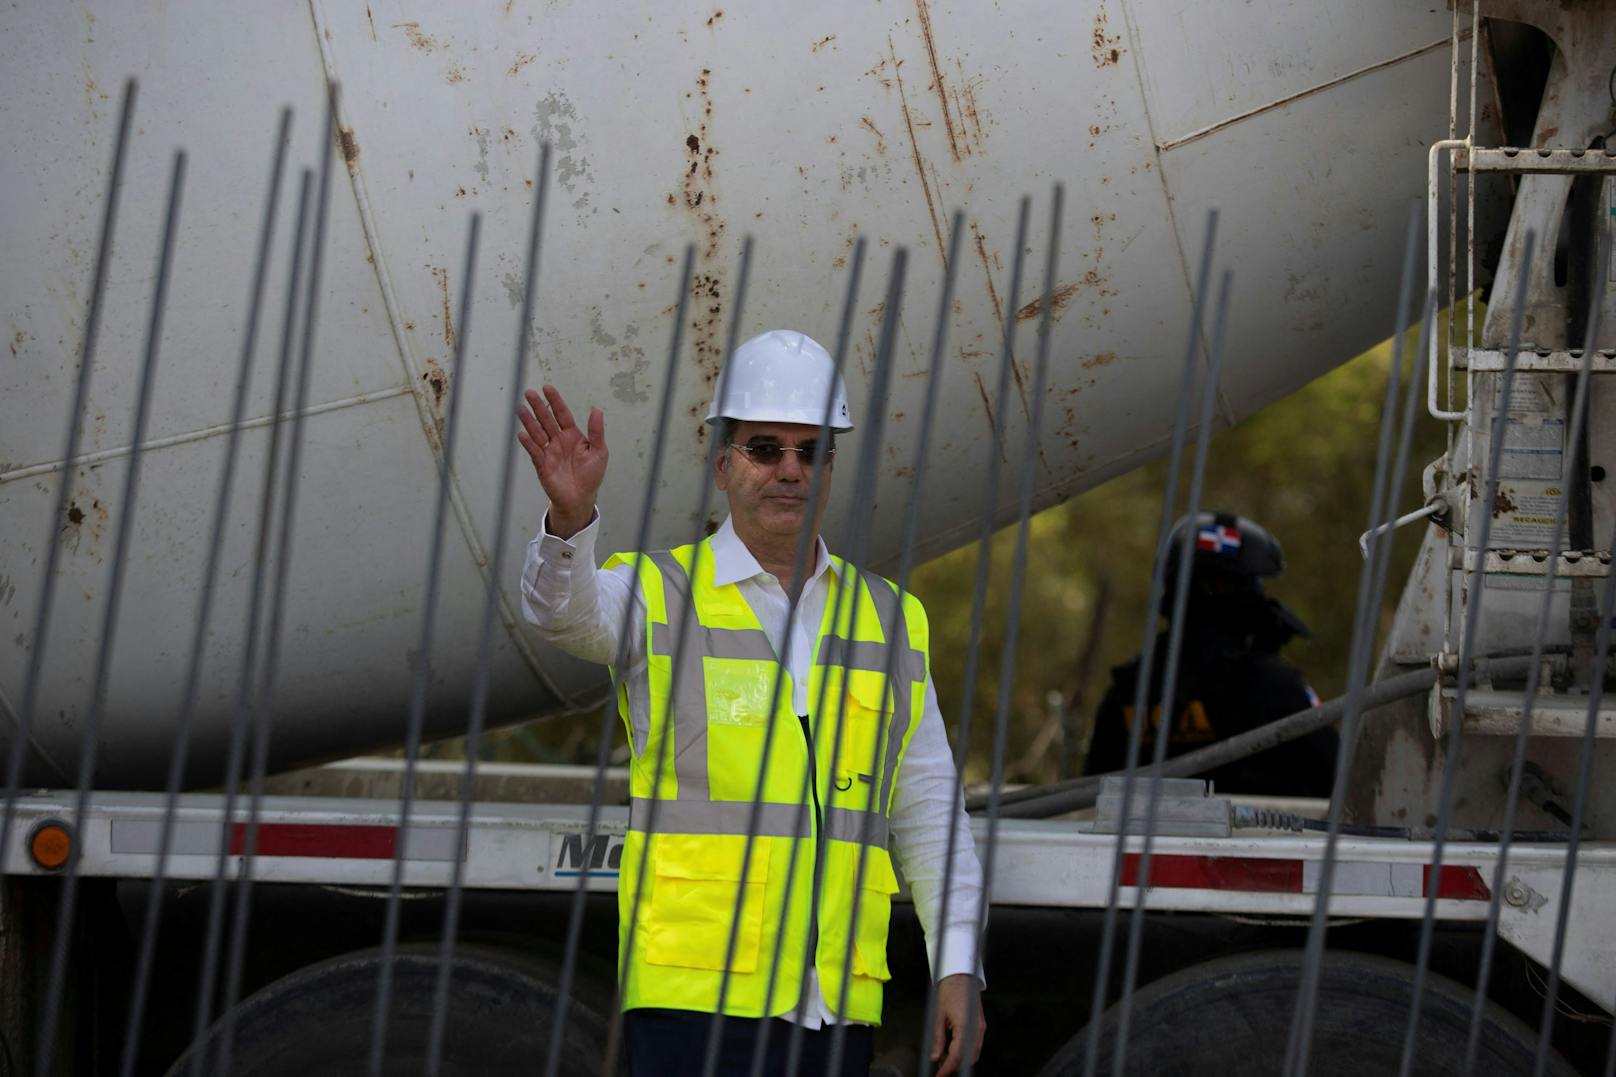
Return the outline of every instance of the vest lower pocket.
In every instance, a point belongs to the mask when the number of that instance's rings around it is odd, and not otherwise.
[[[650,893],[641,916],[647,964],[722,971],[732,934],[745,836],[657,835],[652,842]],[[735,974],[756,972],[762,936],[765,886],[768,872],[770,842],[766,839],[754,842],[730,968]]]
[[[867,853],[860,897],[859,922],[853,953],[852,974],[884,981],[890,979],[886,948],[891,912],[892,895],[899,889],[888,851],[873,847]]]

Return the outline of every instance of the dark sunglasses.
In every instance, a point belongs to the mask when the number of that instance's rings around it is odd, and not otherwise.
[[[728,446],[745,454],[754,464],[764,467],[771,467],[779,464],[787,452],[799,454],[799,463],[807,467],[817,461],[828,463],[833,459],[836,449],[829,447],[822,447],[815,442],[801,447],[792,447],[775,444],[744,445],[730,441]]]

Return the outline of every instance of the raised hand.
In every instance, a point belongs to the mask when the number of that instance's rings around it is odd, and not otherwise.
[[[604,435],[604,416],[599,408],[590,409],[586,431],[580,429],[558,390],[552,384],[543,385],[543,396],[529,388],[517,412],[522,428],[517,432],[518,441],[530,457],[549,501],[548,532],[562,538],[569,538],[589,524],[606,469],[608,455]]]

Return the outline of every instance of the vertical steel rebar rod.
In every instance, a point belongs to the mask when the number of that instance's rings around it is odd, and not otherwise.
[[[62,543],[61,521],[66,519],[73,486],[73,471],[83,436],[83,416],[90,386],[116,225],[137,85],[132,78],[124,84],[98,239],[73,395],[68,414],[68,430],[62,455],[63,465],[45,544],[46,553],[16,729],[7,761],[3,815],[0,821],[0,878],[3,878],[25,757],[30,744],[47,646]],[[68,775],[61,765],[47,759],[66,782]]]
[[[397,835],[386,908],[376,998],[367,1068],[372,1077],[379,1077],[384,1065],[393,982],[393,963],[396,955],[403,898],[403,878],[409,850],[409,826],[414,803],[418,766],[430,681],[438,596],[441,584],[444,537],[454,465],[453,449],[459,431],[461,404],[464,394],[464,374],[482,215],[473,211],[468,221],[457,322],[460,330],[455,339],[450,371],[448,411],[441,431],[438,476],[416,663],[405,735],[405,766],[402,774]]]
[[[604,1072],[614,1072],[622,1029],[622,1001],[639,932],[637,928],[647,866],[654,842],[661,801],[658,794],[672,746],[672,711],[689,642],[689,627],[694,605],[693,588],[681,600],[673,650],[668,699],[661,716],[663,731],[653,768],[652,793],[646,814],[642,852],[634,868],[636,880],[628,923],[620,949],[618,984],[610,1022]],[[750,275],[754,241],[749,234],[742,241],[736,287],[716,391],[718,401],[726,400],[733,364],[726,361],[736,348]],[[694,518],[693,552],[689,575],[694,580],[700,566],[713,483],[705,481]],[[722,447],[716,434],[706,439],[705,476],[711,476]],[[656,728],[656,716],[652,716],[652,728]]]
[[[1573,393],[1572,417],[1564,446],[1561,487],[1545,565],[1544,581],[1533,640],[1532,655],[1523,692],[1522,717],[1514,739],[1497,860],[1494,869],[1486,923],[1484,927],[1464,1063],[1464,1074],[1473,1074],[1478,1060],[1482,1028],[1511,846],[1513,841],[1534,707],[1540,686],[1545,640],[1548,634],[1571,497],[1579,457],[1577,449],[1585,436],[1592,362],[1597,343],[1602,303],[1597,294],[1591,304],[1583,340],[1583,354]],[[1609,263],[1611,243],[1606,237],[1596,266],[1601,270]]]
[[[1183,638],[1200,502],[1210,448],[1233,274],[1226,270],[1221,277],[1197,430],[1197,443],[1186,503],[1184,537],[1176,548],[1163,548],[1158,558],[1178,557],[1178,567],[1160,699],[1161,723],[1153,742],[1153,765],[1158,771],[1165,760],[1181,662]],[[1144,907],[1149,888],[1152,849],[1160,797],[1159,779],[1153,781],[1147,797],[1143,845],[1137,861],[1134,907],[1131,911],[1125,957],[1116,1044],[1112,1068],[1113,1077],[1120,1077],[1124,1073],[1135,984],[1137,980],[1145,914]],[[1129,815],[1125,809],[1119,825],[1119,847],[1125,846],[1130,828]],[[1135,710],[1135,727],[1150,721],[1148,710]]]
[[[911,466],[911,489],[908,500],[896,580],[901,609],[902,597],[908,595],[919,529],[921,500],[930,458],[930,446],[940,399],[941,380],[948,330],[952,317],[959,247],[964,228],[963,212],[955,211],[951,219],[944,275],[927,371],[927,386],[922,412],[920,432]],[[938,934],[933,969],[942,967],[947,929],[940,916],[934,927]],[[937,977],[934,970],[928,979],[927,1004],[928,1013],[935,1010]],[[888,655],[887,681],[891,680],[897,656],[895,649]],[[896,626],[884,626],[885,638],[891,639]],[[928,1051],[923,1049],[919,1055],[925,1065],[929,1060]],[[949,882],[945,866],[944,894]],[[955,830],[950,823],[950,846]],[[867,846],[869,837],[867,833],[862,836]],[[929,1028],[930,1017],[922,1023]],[[872,761],[872,775],[877,761]],[[924,715],[913,720],[924,721]]]
[[[705,1077],[715,1075],[719,1062],[731,970],[738,941],[751,858],[762,823],[762,809],[777,727],[777,709],[786,674],[792,659],[792,626],[798,614],[804,589],[804,573],[811,550],[817,558],[816,533],[806,525],[800,530],[793,557],[793,572],[769,701],[765,732],[743,850],[731,925],[726,941],[723,969],[706,1045],[702,1071]],[[831,423],[841,372],[840,365],[827,387],[816,444],[828,445],[832,437]],[[829,477],[829,458],[816,453],[806,504],[817,505],[822,487]],[[781,947],[777,941],[771,960],[771,974],[767,982],[764,1005],[766,1012],[772,998]],[[786,896],[782,903],[782,919],[790,914],[789,894],[797,858],[793,854],[788,870]],[[852,294],[856,294],[858,266],[856,268],[843,321],[844,330],[850,326]],[[766,1043],[766,1019],[758,1030],[759,1043]],[[845,334],[838,334],[838,347],[845,350]],[[753,1061],[758,1064],[763,1056],[760,1050]],[[895,320],[897,307],[889,307]],[[784,923],[776,939],[784,936]],[[862,263],[862,248],[857,252]]]
[[[991,562],[990,547],[999,488],[999,466],[1003,457],[1004,433],[991,415],[989,432],[994,442],[988,453],[988,470],[982,491],[982,527],[978,537],[978,559],[973,586],[972,611],[963,674],[960,711],[954,740],[955,800],[961,799],[971,736],[977,666],[985,616]],[[944,872],[935,926],[939,934],[932,970],[942,966],[950,912],[952,885],[959,853],[957,830],[950,824],[944,850]],[[1025,196],[1019,201],[1009,295],[1020,296],[1030,201]],[[920,1033],[920,1074],[931,1074],[932,1024],[938,1003],[935,978],[928,985],[926,1006]],[[1004,416],[1015,324],[1007,321],[1001,343],[1001,362],[994,415]],[[950,312],[946,309],[939,312],[938,335],[934,343],[933,367],[940,364],[943,344],[942,328]],[[957,213],[951,235],[949,266],[953,265],[963,218]],[[904,557],[912,557],[913,537],[905,542]]]
[[[959,248],[964,228],[963,212],[955,211],[951,218],[944,276],[930,353],[920,431],[911,466],[912,487],[908,500],[896,582],[900,599],[908,594],[919,527],[921,498],[930,459],[930,446],[940,399],[941,379],[948,333],[952,318]],[[939,919],[936,925],[938,936],[933,967],[941,967],[945,950],[946,925]],[[928,981],[927,1006],[929,1012],[936,1006],[936,979],[934,971]],[[888,681],[897,656],[889,655]],[[928,1052],[922,1050],[919,1056],[925,1061]],[[885,629],[887,638],[891,638],[891,627]],[[944,894],[947,888],[945,868]]]
[[[819,911],[825,838],[822,829],[814,837],[814,850],[809,887],[809,903],[797,997],[788,1043],[786,1077],[797,1077],[801,1059],[811,980],[818,982],[816,965]],[[858,615],[857,592],[859,577],[849,556],[843,560],[849,569],[849,579],[839,584],[829,624],[840,630],[844,622],[843,612],[847,609],[846,636],[852,638],[857,629]],[[816,776],[805,771],[795,830],[800,833],[807,819],[807,805],[812,792],[810,786]],[[822,678],[812,714],[816,716],[816,724],[825,719],[828,678]],[[833,744],[839,741],[846,701],[838,701],[838,715],[831,738]],[[850,522],[847,533],[849,552],[859,533],[859,523],[856,519]],[[789,907],[782,907],[782,925],[789,914]],[[810,759],[815,760],[812,741],[809,746]]]
[[[238,834],[235,821],[242,774],[258,721],[253,682],[259,668],[259,635],[271,636],[275,619],[259,624],[266,582],[272,608],[278,608],[283,578],[271,583],[268,576],[272,548],[280,434],[280,410],[289,381],[305,377],[315,313],[313,297],[318,293],[335,133],[336,85],[328,82],[322,130],[320,173],[311,208],[313,212],[302,321],[294,372],[290,352],[284,353],[276,389],[276,422],[272,428],[270,453],[266,468],[247,635],[235,697],[224,784],[224,800],[215,873],[210,891],[208,923],[197,1003],[194,1051],[191,1064],[192,1077],[203,1077],[213,1046],[202,1041],[213,1001],[224,943],[226,876]],[[289,439],[289,453],[295,450],[298,415],[294,415],[294,430]],[[249,871],[250,856],[243,856],[238,872]],[[287,478],[286,492],[295,492],[295,474]],[[293,349],[293,334],[289,333],[283,347]],[[289,310],[296,301],[288,296]]]
[[[280,345],[264,469],[245,622],[245,635],[232,708],[231,732],[224,781],[225,789],[214,875],[210,883],[209,910],[193,1024],[193,1052],[188,1070],[193,1077],[205,1074],[207,1050],[202,1039],[209,1023],[223,929],[226,873],[233,836],[234,801],[246,747],[247,717],[257,653],[263,597],[267,577],[282,433],[281,418],[295,360],[295,339],[306,244],[306,220],[313,190],[313,173],[302,169],[297,214],[293,235]]]
[[[650,538],[655,505],[679,365],[694,268],[695,244],[687,244],[682,262],[667,361],[640,517],[636,532],[632,579],[639,580]],[[619,632],[616,660],[612,668],[612,688],[604,704],[597,736],[596,768],[583,847],[592,849],[605,799],[605,776],[610,760],[613,722],[618,710],[618,672],[628,662],[636,602],[631,598],[625,605]],[[587,897],[590,866],[587,856],[581,866],[570,909],[562,965],[552,1028],[565,1029],[576,970]],[[558,1077],[565,1036],[558,1034],[551,1039],[545,1065],[545,1077]]]
[[[186,763],[225,534],[256,350],[261,310],[272,251],[292,115],[290,106],[281,110],[272,153],[272,161],[251,284],[228,433],[183,691],[170,759],[155,868],[148,889],[148,901],[143,921],[120,1062],[120,1077],[134,1077],[161,919],[162,897],[172,846],[173,825]]]
[[[787,1051],[786,1077],[797,1077],[801,1065],[810,974],[817,975],[816,962],[825,861],[829,839],[823,824],[814,836],[815,846],[802,965],[796,1010]],[[867,434],[873,445],[879,445],[886,407],[896,321],[901,315],[901,300],[906,274],[907,250],[901,246],[895,250],[884,299],[882,337],[876,352],[869,411],[872,416]],[[849,521],[843,559],[848,575],[837,587],[837,601],[830,623],[834,632],[843,632],[843,608],[847,610],[845,638],[850,645],[858,637],[861,606],[857,595],[865,585],[863,568],[871,523],[868,512],[855,512]],[[847,689],[852,649],[849,645],[841,652],[842,682],[836,699],[835,720],[827,727],[825,701],[830,681],[828,674],[821,678],[811,734],[817,744],[820,730],[830,728],[831,753],[823,773],[829,778],[828,788],[834,788],[846,723]],[[852,501],[856,505],[873,505],[879,451],[862,452]],[[825,800],[822,824],[828,823],[831,802]],[[817,756],[810,756],[817,771]],[[850,974],[844,965],[843,980]],[[838,1007],[837,1023],[842,1024]]]
[[[1309,941],[1316,949],[1304,949],[1304,965],[1298,995],[1298,1008],[1286,1057],[1299,1059],[1299,1064],[1288,1072],[1305,1073],[1311,1049],[1312,1026],[1317,1004],[1317,991],[1323,959],[1329,897],[1332,893],[1344,803],[1344,790],[1363,716],[1362,695],[1368,673],[1368,660],[1373,651],[1373,620],[1362,619],[1363,649],[1355,665],[1349,667],[1349,685],[1331,801],[1331,811],[1327,814],[1325,852],[1321,865],[1319,894],[1309,925],[1317,924],[1317,942],[1310,933]],[[1419,405],[1418,386],[1424,376],[1429,352],[1423,349],[1427,335],[1435,331],[1435,294],[1428,292],[1419,349],[1413,355],[1395,459],[1389,474],[1390,486],[1383,517],[1372,514],[1378,535],[1370,542],[1384,542],[1381,546],[1370,545],[1363,570],[1370,574],[1369,590],[1363,604],[1366,619],[1381,609],[1392,553],[1390,521],[1395,517],[1411,447],[1413,429]],[[1401,357],[1394,357],[1390,378],[1400,377]]]
[[[1305,1074],[1310,1051],[1317,990],[1326,942],[1328,907],[1333,888],[1345,792],[1362,711],[1361,697],[1369,674],[1369,657],[1373,653],[1375,613],[1381,602],[1392,545],[1390,521],[1395,518],[1413,429],[1412,398],[1419,394],[1419,384],[1409,383],[1395,467],[1391,465],[1393,452],[1392,431],[1417,268],[1419,209],[1411,206],[1396,310],[1392,360],[1385,387],[1368,523],[1370,532],[1355,599],[1353,630],[1349,646],[1346,702],[1342,732],[1337,749],[1318,893],[1311,916],[1294,1015],[1286,1049],[1287,1075]],[[1430,349],[1426,347],[1433,325],[1435,297],[1428,294],[1414,371],[1424,373]]]
[[[808,913],[794,1017],[788,1042],[786,1077],[797,1077],[801,1062],[810,994],[810,981],[817,983],[816,960],[827,836],[822,825],[814,836],[813,869],[809,883]],[[854,513],[848,522],[843,547],[847,578],[839,582],[829,624],[850,641],[857,637],[860,608],[857,598],[863,579],[858,565],[867,529],[866,514]],[[815,718],[811,729],[804,733],[813,739],[808,746],[812,770],[818,771],[818,757],[813,754],[821,729],[830,728],[831,754],[824,771],[833,784],[846,715],[846,682],[850,648],[842,658],[843,687],[837,698],[835,721],[828,720],[826,702],[831,678],[822,676],[811,715]],[[873,452],[862,454],[855,482],[854,503],[871,496],[866,491],[873,489]],[[870,401],[872,415],[885,409],[882,357],[877,354],[876,389],[884,394]],[[797,819],[806,820],[806,804],[813,792],[809,787],[811,775],[805,772]],[[895,257],[892,273],[900,272],[900,263]],[[782,908],[782,922],[790,910]],[[892,292],[890,275],[888,293]]]
[[[445,901],[434,998],[425,1069],[429,1077],[436,1077],[440,1069],[447,1030],[447,1008],[464,891],[465,860],[475,788],[478,757],[486,717],[493,639],[511,511],[511,485],[515,469],[517,409],[507,409],[503,439],[496,444],[503,447],[498,493],[476,649],[476,658],[465,739],[465,765],[461,783],[455,844],[456,853],[451,862],[451,879]],[[532,320],[535,307],[543,218],[549,192],[551,144],[543,141],[538,155],[536,186],[526,245],[522,302],[512,364],[512,387],[525,385]]]
[[[1427,874],[1428,878],[1400,1070],[1402,1077],[1412,1075],[1418,1039],[1418,1026],[1434,933],[1436,904],[1462,744],[1465,706],[1471,678],[1470,662],[1474,658],[1486,576],[1485,570],[1504,442],[1527,301],[1527,290],[1536,237],[1529,229],[1523,242],[1520,279],[1511,326],[1510,342],[1492,423],[1484,499],[1480,504],[1475,566],[1466,591],[1466,610],[1448,741],[1445,753],[1432,855]]]
[[[828,440],[837,386],[842,377],[856,302],[861,282],[866,240],[862,234],[857,236],[851,256],[852,262],[833,352],[834,376],[827,388],[821,412],[820,440]],[[800,587],[789,596],[785,630],[771,698],[778,701],[789,660],[790,626],[800,603]],[[781,916],[775,937],[783,939],[790,911],[790,900],[795,886],[798,857],[794,854],[788,862],[781,904]],[[769,1021],[762,1021],[758,1030],[751,1069],[751,1077],[764,1077],[771,1029]],[[773,949],[763,997],[772,1001],[777,987],[780,961],[785,948],[777,943]],[[807,820],[808,776],[805,770],[793,819],[792,833],[800,833]],[[814,538],[806,528],[800,536],[794,559],[794,571],[799,579]],[[826,481],[827,460],[816,458],[808,502],[817,503],[820,484]],[[772,721],[766,732],[760,774],[766,774],[774,729]],[[749,863],[750,851],[748,847],[742,862]],[[761,799],[763,786],[760,780],[757,799]],[[839,613],[839,604],[832,614]]]
[[[297,497],[302,471],[301,465],[317,324],[332,164],[334,157],[336,103],[334,86],[327,115],[333,127],[325,141],[320,176],[314,207],[313,230],[291,424],[268,622],[266,626],[264,659],[258,671],[259,689],[248,712],[252,722],[251,754],[248,769],[248,817],[243,831],[242,854],[237,880],[220,1022],[220,1070],[231,1072],[235,1011],[244,969],[246,937],[250,921],[255,862],[274,713],[286,597],[289,585]]]
[[[140,470],[163,329],[187,164],[186,152],[177,150],[172,163],[163,230],[140,374],[118,525],[90,701],[82,729],[72,833],[82,836],[95,774],[100,728],[105,711],[119,616],[137,514]],[[35,1070],[38,1077],[51,1074],[56,1032],[68,971],[77,903],[81,842],[73,842],[59,901]],[[71,473],[70,463],[64,473],[64,488]]]
[[[961,798],[972,733],[977,672],[991,567],[991,540],[999,490],[999,466],[1003,456],[1004,434],[998,426],[1004,415],[1008,389],[1006,381],[1013,347],[1014,322],[1006,320],[1001,341],[1001,369],[995,407],[999,421],[990,420],[991,445],[988,452],[988,469],[982,492],[982,525],[977,538],[978,557],[973,584],[972,610],[962,680],[960,711],[954,740],[955,796]],[[949,921],[952,885],[959,854],[957,831],[950,825],[945,847],[944,874],[937,919],[941,940]],[[1031,200],[1024,196],[1019,203],[1009,293],[1013,302],[1020,293]],[[931,1049],[936,1007],[936,983],[929,985],[926,1012],[921,1028],[920,1075],[928,1077],[932,1070]],[[943,949],[939,939],[937,963],[942,964]],[[980,956],[982,941],[979,936],[975,943]]]
[[[885,796],[880,760],[885,738],[879,729],[872,739],[872,754],[865,774],[870,775],[863,811],[850,906],[848,928],[840,963],[842,972],[835,1011],[839,1018],[832,1035],[826,1072],[841,1073],[847,1029],[846,1013],[852,978],[852,957],[857,933],[868,849],[878,796]],[[882,331],[876,355],[869,436],[872,445],[882,445],[907,274],[907,250],[901,247],[895,252],[892,272],[883,306]],[[879,625],[886,648],[879,698],[884,702],[892,682],[899,651],[893,642],[904,619],[903,592],[897,592],[893,622]],[[868,470],[861,466],[859,489],[855,491],[855,504],[875,505],[879,486],[878,452],[865,453]],[[870,514],[856,513],[861,523],[857,545],[852,551],[852,575],[863,585],[873,522]],[[836,763],[843,739],[840,728],[833,744],[830,774],[834,788]],[[844,667],[842,701],[846,700],[847,671]],[[885,581],[875,576],[873,587],[885,587]],[[916,490],[911,484],[908,499],[912,503]]]
[[[976,914],[976,935],[979,947],[985,936],[996,859],[1000,803],[1008,738],[1011,700],[1028,554],[1033,496],[1041,453],[1039,441],[1044,411],[1064,203],[1064,186],[1058,183],[1053,188],[1046,251],[1045,280],[1037,339],[1032,410],[1027,429],[1018,506],[1018,522],[999,675],[982,884]],[[963,1036],[960,1072],[966,1077],[974,1073],[977,1012],[974,1006],[968,1010]]]
[[[1218,210],[1208,211],[1202,252],[1191,302],[1192,308],[1176,403],[1156,549],[1142,632],[1139,672],[1133,703],[1135,716],[1148,715],[1148,697],[1158,636],[1156,624],[1165,581],[1165,559],[1160,553],[1166,549],[1176,518],[1177,490],[1207,295],[1210,289],[1212,256],[1216,237]],[[1114,856],[1095,974],[1084,1056],[1084,1077],[1096,1077],[1099,1057],[1098,1030],[1108,994],[1126,846],[1125,833],[1119,833]],[[1127,819],[1134,795],[1144,720],[1143,716],[1130,728],[1125,758],[1122,818]]]

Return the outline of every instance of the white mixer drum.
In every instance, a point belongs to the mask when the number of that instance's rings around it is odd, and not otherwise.
[[[734,302],[741,237],[757,239],[741,333],[787,325],[832,342],[855,236],[871,245],[848,365],[855,421],[864,425],[885,274],[895,246],[912,252],[884,446],[846,437],[827,536],[841,535],[858,461],[881,452],[874,563],[896,560],[952,209],[968,213],[921,529],[930,556],[973,536],[994,422],[1018,445],[1027,419],[1050,185],[1068,189],[1037,504],[1047,507],[1164,450],[1207,209],[1222,210],[1217,263],[1237,271],[1219,420],[1233,423],[1389,334],[1409,203],[1423,194],[1425,145],[1446,132],[1450,15],[1392,0],[1350,5],[1079,2],[706,5],[503,0],[431,5],[355,0],[281,4],[179,0],[158,6],[107,2],[15,5],[0,15],[0,198],[0,330],[0,724],[11,747],[31,650],[47,648],[25,779],[32,784],[73,784],[118,530],[135,392],[171,151],[189,149],[190,171],[95,780],[100,787],[160,785],[173,738],[211,521],[277,108],[296,106],[291,162],[316,165],[324,80],[341,83],[341,157],[334,187],[270,761],[275,768],[400,743],[411,689],[446,393],[465,393],[427,733],[448,736],[464,724],[486,570],[497,545],[504,553],[489,712],[493,721],[572,710],[602,699],[605,673],[548,649],[519,620],[516,571],[545,506],[530,469],[520,460],[511,528],[493,535],[511,379],[525,235],[539,141],[555,150],[528,382],[555,381],[576,407],[603,406],[613,460],[603,496],[602,554],[634,542],[684,244],[697,244],[695,298],[656,507],[655,545],[689,541],[704,473],[702,424]],[[203,680],[188,780],[219,781],[242,647],[267,425],[246,429]],[[64,470],[62,456],[122,80],[141,81],[79,466]],[[285,198],[248,416],[268,417],[292,219]],[[467,215],[485,214],[466,376],[447,384]],[[1019,319],[1015,389],[1005,415],[991,414],[1003,319]],[[1025,286],[1007,295],[1016,199],[1035,196]],[[51,534],[64,544],[48,641],[31,636]],[[66,519],[49,519],[61,482],[72,484]],[[1012,516],[1015,483],[1005,482],[997,518]]]

